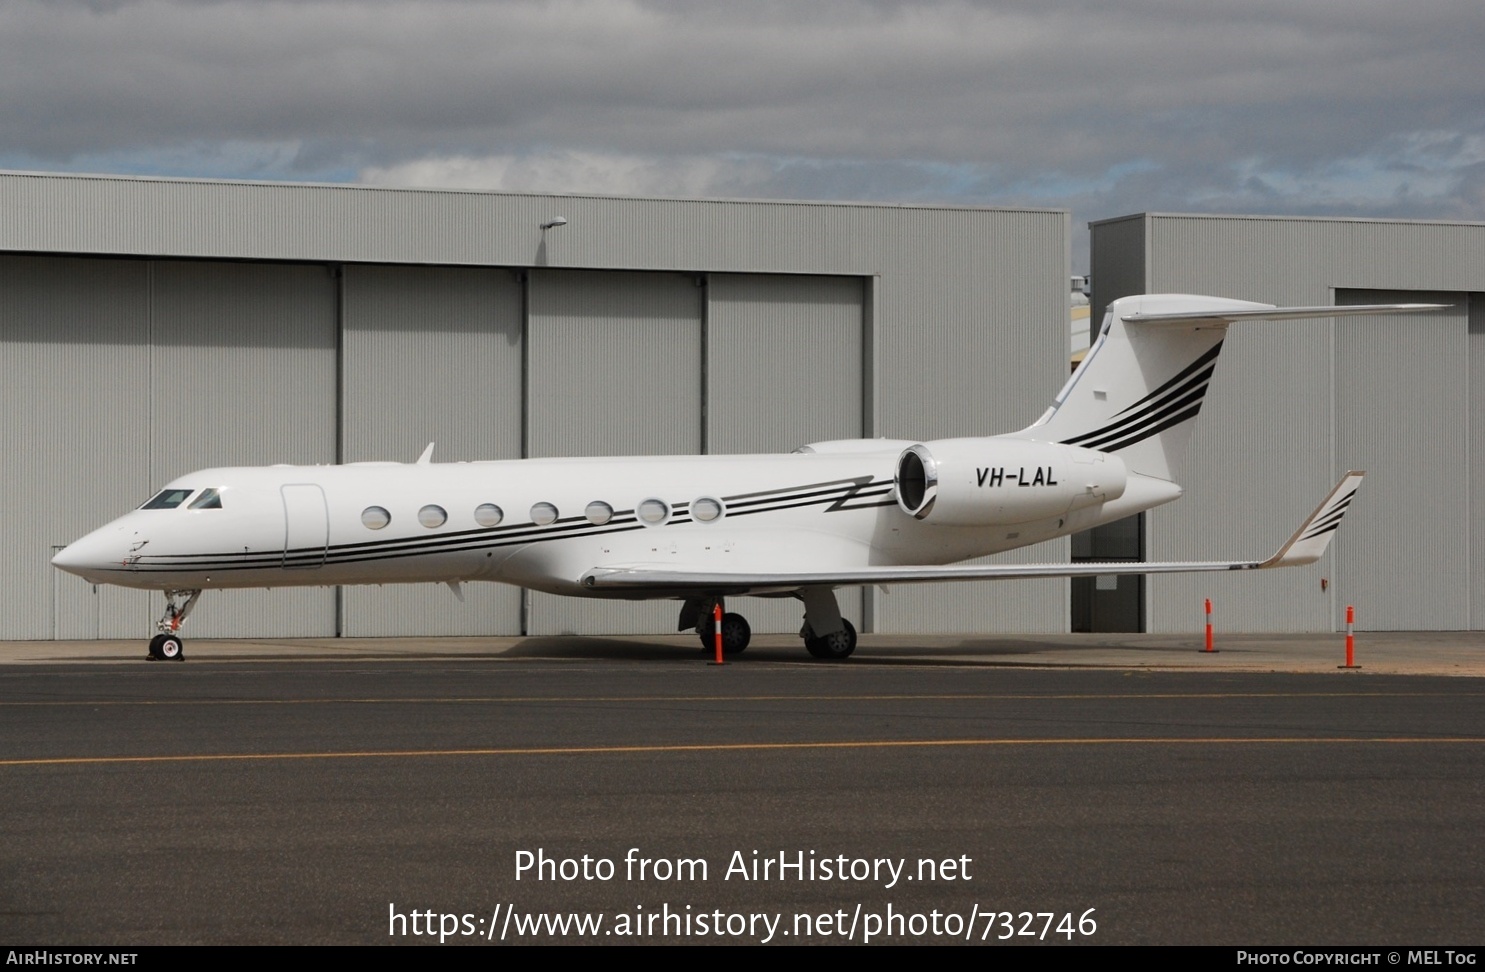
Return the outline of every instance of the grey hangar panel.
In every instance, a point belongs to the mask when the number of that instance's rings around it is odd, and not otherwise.
[[[1485,627],[1485,506],[1475,496],[1485,477],[1482,388],[1485,360],[1480,293],[1485,290],[1485,224],[1167,214],[1142,214],[1092,224],[1093,312],[1122,295],[1145,292],[1202,293],[1298,307],[1334,303],[1439,302],[1454,305],[1450,311],[1428,314],[1233,325],[1201,413],[1183,500],[1147,514],[1146,556],[1152,560],[1263,555],[1279,543],[1347,468],[1365,468],[1369,473],[1332,548],[1317,566],[1254,575],[1167,575],[1151,578],[1144,593],[1147,631],[1199,630],[1203,599],[1212,597],[1219,631],[1325,631],[1343,628],[1346,605],[1356,606],[1358,628],[1380,630],[1467,629]]]
[[[352,265],[344,267],[342,301],[343,460],[411,462],[432,442],[436,462],[521,458],[523,399],[522,370],[524,283],[515,271],[491,268]],[[484,585],[461,602],[440,585],[347,586],[342,593],[342,633],[347,636],[515,635],[521,632],[521,592],[504,586]]]

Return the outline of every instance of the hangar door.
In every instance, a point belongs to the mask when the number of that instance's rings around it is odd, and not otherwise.
[[[0,636],[11,638],[146,638],[164,605],[159,595],[90,585],[50,568],[50,551],[136,506],[165,482],[206,467],[332,461],[335,441],[335,294],[332,274],[322,266],[8,256],[0,259],[0,404],[7,419],[0,427],[0,447],[8,458],[3,477],[9,501],[0,512],[0,531],[7,537],[4,587],[8,610],[0,613]],[[193,613],[187,634],[192,637],[333,635],[334,595],[328,590],[212,591]]]
[[[696,275],[536,270],[530,275],[528,440],[530,456],[787,452],[810,441],[862,436],[864,417],[864,282],[858,278],[769,275]],[[587,602],[532,593],[527,633],[674,633],[679,603]],[[797,632],[803,612],[797,602],[746,598],[733,602],[757,632]],[[841,594],[842,610],[860,625],[863,599],[857,590]]]
[[[708,453],[785,453],[812,441],[862,437],[864,428],[864,311],[866,282],[860,278],[810,276],[713,274],[709,277],[707,331],[707,395]],[[801,625],[802,605],[793,599],[742,598],[728,607],[746,615],[754,632],[797,632]],[[836,592],[842,613],[863,630],[863,591],[854,587]]]
[[[0,578],[0,639],[89,638],[146,634],[147,597],[142,593],[92,585],[50,567],[52,552],[144,501],[151,483],[149,416],[150,337],[148,268],[144,262],[21,256],[0,256],[0,348],[0,477],[7,499],[0,507]]]
[[[505,269],[350,265],[344,269],[343,312],[344,453],[346,461],[413,461],[430,442],[435,443],[434,462],[519,459],[522,439],[522,283],[516,273]],[[342,631],[348,637],[407,636],[512,635],[521,633],[521,593],[505,585],[471,584],[461,602],[442,584],[344,587]]]
[[[1453,306],[1438,312],[1344,319],[1336,322],[1335,394],[1336,398],[1336,473],[1363,468],[1368,474],[1335,541],[1335,606],[1338,624],[1344,624],[1344,605],[1357,606],[1359,627],[1375,630],[1458,630],[1470,627],[1470,520],[1478,503],[1471,495],[1469,440],[1472,396],[1480,394],[1470,380],[1475,337],[1469,333],[1466,294],[1413,291],[1338,290],[1337,304],[1439,303]]]
[[[530,272],[528,315],[528,455],[532,457],[697,454],[702,448],[702,326],[704,290],[693,275],[537,269]],[[672,602],[592,602],[530,593],[527,634],[651,633],[674,631],[677,608]]]

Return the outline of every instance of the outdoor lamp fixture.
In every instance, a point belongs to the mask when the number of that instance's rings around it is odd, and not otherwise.
[[[549,220],[540,224],[540,229],[543,231],[553,228],[566,225],[568,221],[565,217],[557,216]]]

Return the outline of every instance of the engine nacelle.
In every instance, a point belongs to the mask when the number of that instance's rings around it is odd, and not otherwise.
[[[984,526],[1021,523],[1052,518],[1119,498],[1126,489],[1127,471],[1124,462],[1116,455],[1072,446],[998,437],[944,439],[912,445],[900,454],[894,476],[898,505],[903,511],[927,523],[950,526]]]

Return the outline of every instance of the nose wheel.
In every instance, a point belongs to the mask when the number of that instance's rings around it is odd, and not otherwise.
[[[175,635],[167,634],[159,634],[154,637],[149,644],[149,660],[159,660],[176,661],[183,660],[183,641]]]
[[[165,590],[166,602],[165,611],[157,623],[158,634],[149,642],[148,655],[149,660],[179,661],[184,659],[183,640],[176,634],[200,598],[201,590]],[[184,603],[177,603],[181,597],[185,598]]]

